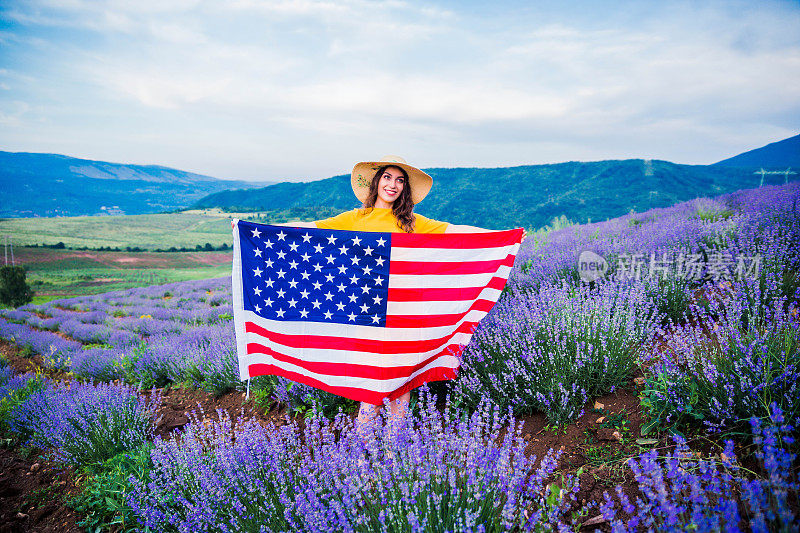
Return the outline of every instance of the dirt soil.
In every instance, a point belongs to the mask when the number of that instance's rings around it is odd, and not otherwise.
[[[40,354],[34,354],[28,357],[22,355],[18,346],[4,339],[0,339],[0,350],[16,373],[34,372],[38,371],[52,379],[60,381],[69,381],[72,377],[63,371],[52,369],[46,366]]]
[[[0,447],[0,533],[23,532],[50,532],[54,533],[83,531],[76,525],[79,519],[73,510],[65,506],[63,501],[77,491],[71,471],[60,469],[39,455],[24,457],[14,450]]]

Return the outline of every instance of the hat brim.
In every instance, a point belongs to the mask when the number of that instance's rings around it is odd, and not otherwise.
[[[412,194],[412,201],[415,205],[422,201],[432,187],[432,177],[419,169],[405,163],[382,161],[368,161],[366,162],[360,162],[355,165],[351,174],[351,186],[356,197],[363,203],[366,199],[369,193],[370,184],[373,177],[378,169],[383,166],[395,166],[404,169],[408,175]]]

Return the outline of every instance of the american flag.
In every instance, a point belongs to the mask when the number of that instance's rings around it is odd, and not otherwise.
[[[468,343],[477,324],[495,304],[504,288],[522,237],[522,229],[480,233],[422,234],[366,232],[264,225],[235,219],[232,224],[234,248],[232,279],[237,350],[241,380],[264,374],[278,375],[358,401],[380,404],[426,382],[456,378],[462,349]]]

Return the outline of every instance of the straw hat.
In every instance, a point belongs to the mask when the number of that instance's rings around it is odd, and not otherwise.
[[[412,193],[412,202],[415,204],[419,203],[428,193],[432,185],[432,177],[415,167],[408,164],[403,158],[398,156],[388,155],[376,161],[366,161],[357,163],[354,167],[351,174],[351,186],[357,198],[363,203],[366,199],[368,194],[371,181],[376,172],[380,167],[390,165],[399,167],[405,170],[408,175]]]

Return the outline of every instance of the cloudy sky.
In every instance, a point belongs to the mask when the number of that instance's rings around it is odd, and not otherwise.
[[[0,150],[56,153],[115,162],[165,165],[219,177],[257,180],[308,179],[348,173],[356,161],[397,153],[416,166],[506,166],[580,160],[653,158],[704,165],[800,132],[800,1],[745,1],[519,2],[312,0],[236,0],[212,2],[191,0],[6,0],[0,3]]]

